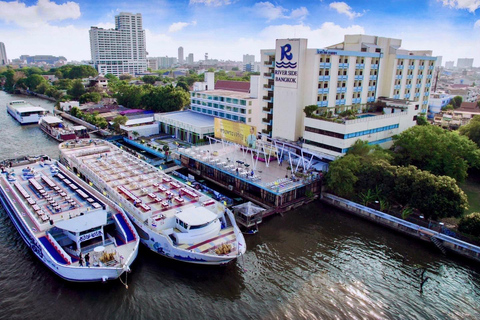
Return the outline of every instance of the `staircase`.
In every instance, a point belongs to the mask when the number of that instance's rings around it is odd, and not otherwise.
[[[442,245],[441,241],[436,238],[433,236],[431,236],[430,239],[435,245],[435,247],[436,245],[445,256],[446,254],[446,250],[444,246]]]

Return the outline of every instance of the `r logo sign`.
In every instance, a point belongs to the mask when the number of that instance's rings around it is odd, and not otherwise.
[[[287,60],[291,60],[293,56],[291,52],[290,53],[291,49],[292,49],[290,44],[285,44],[287,45],[281,46],[281,59],[279,60],[283,60],[285,57]]]

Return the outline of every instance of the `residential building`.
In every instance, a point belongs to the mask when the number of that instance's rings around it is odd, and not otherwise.
[[[153,70],[158,70],[159,68],[158,58],[147,58],[147,63],[148,69]]]
[[[129,74],[133,75],[147,71],[145,32],[142,25],[142,17],[140,13],[135,14],[122,12],[115,17],[115,29],[106,29],[95,27],[91,27],[90,32],[90,39],[91,55],[93,63],[98,72],[102,74],[113,74],[117,76],[124,74]]]
[[[442,64],[443,56],[439,56],[435,57],[437,58],[436,65],[434,66],[438,67],[442,67]]]
[[[179,47],[178,50],[178,60],[179,64],[183,64],[184,62],[184,51],[183,47]]]
[[[166,69],[170,68],[176,64],[177,64],[177,59],[178,58],[165,56],[166,57],[158,57],[158,65],[159,69]]]
[[[453,96],[442,91],[438,91],[440,92],[433,92],[430,97],[429,102],[429,117],[433,117],[437,113],[441,112],[442,108],[448,105],[454,96]]]
[[[8,60],[7,58],[5,46],[3,42],[0,42],[0,65],[6,65],[8,64]]]
[[[445,69],[446,69],[450,70],[454,68],[454,61],[446,61],[445,64]]]
[[[263,91],[261,104],[264,115],[262,132],[270,137],[284,139],[291,141],[304,141],[304,147],[331,156],[341,156],[359,138],[384,147],[390,147],[392,136],[414,125],[418,114],[427,111],[430,91],[436,59],[430,51],[410,51],[401,49],[401,40],[367,35],[345,35],[344,42],[321,49],[308,49],[306,39],[277,39],[275,49],[261,51],[262,70],[261,87]],[[345,121],[339,119],[335,122],[313,118],[306,118],[304,108],[310,105],[318,106],[316,113],[333,117],[348,109],[369,114]],[[377,101],[382,96],[382,111],[370,106]]]
[[[473,58],[459,58],[457,61],[457,68],[468,69],[469,69],[473,67]]]
[[[214,77],[214,73],[205,73],[205,83],[197,83],[193,85],[194,89],[191,93],[191,110],[195,112],[210,115],[215,117],[227,119],[244,123],[254,126],[259,130],[261,126],[262,116],[259,105],[259,76],[252,76],[250,82],[232,81],[221,80],[217,81],[213,88]]]
[[[187,64],[191,65],[194,64],[194,57],[193,53],[189,53],[189,54],[187,58]]]

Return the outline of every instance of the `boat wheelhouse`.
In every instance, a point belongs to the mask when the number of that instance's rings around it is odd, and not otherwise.
[[[169,258],[192,263],[218,265],[229,263],[245,252],[246,246],[244,238],[236,223],[232,212],[221,203],[187,185],[175,180],[160,170],[142,161],[107,141],[94,139],[85,140],[60,143],[61,161],[75,173],[82,176],[123,207],[137,229],[143,243],[153,251]]]

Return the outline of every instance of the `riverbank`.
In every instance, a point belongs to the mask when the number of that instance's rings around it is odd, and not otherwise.
[[[321,199],[323,202],[360,217],[397,231],[423,241],[433,243],[443,253],[451,252],[476,261],[480,263],[480,247],[468,243],[449,236],[398,218],[382,212],[336,196],[328,193],[323,193]]]

